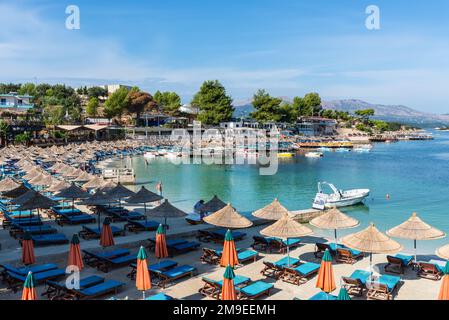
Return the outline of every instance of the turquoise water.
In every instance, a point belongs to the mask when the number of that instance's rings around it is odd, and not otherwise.
[[[406,220],[414,211],[427,222],[449,234],[449,209],[448,205],[449,189],[449,132],[434,132],[435,141],[409,141],[387,144],[376,144],[370,153],[346,153],[326,152],[324,158],[316,159],[297,157],[290,159],[281,159],[277,174],[272,176],[261,176],[256,165],[175,165],[164,159],[151,161],[147,166],[142,156],[131,160],[136,173],[137,181],[153,190],[156,182],[162,179],[164,196],[177,206],[190,212],[195,202],[199,199],[209,200],[215,193],[226,202],[230,202],[241,212],[247,214],[269,203],[276,197],[290,210],[296,210],[310,208],[316,191],[318,181],[329,181],[341,189],[366,188],[371,189],[371,194],[365,204],[341,209],[361,222],[360,227],[339,232],[339,236],[367,227],[369,222],[374,222],[380,230],[384,231]],[[431,241],[422,241],[418,243],[418,253],[433,253],[436,247],[449,243],[449,239]],[[412,248],[411,241],[400,241],[409,252]],[[332,237],[332,232],[317,230],[317,234]],[[385,198],[388,193],[391,199]]]

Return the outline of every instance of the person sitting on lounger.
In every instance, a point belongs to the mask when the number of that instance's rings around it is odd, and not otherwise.
[[[202,208],[204,204],[204,199],[203,201],[202,199],[198,201],[194,206],[194,212],[199,214],[201,219],[203,218],[204,212],[203,213]]]

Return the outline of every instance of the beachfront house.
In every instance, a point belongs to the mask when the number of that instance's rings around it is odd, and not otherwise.
[[[7,94],[0,94],[0,108],[3,109],[9,109],[17,111],[21,111],[22,110],[24,111],[33,107],[34,106],[31,102],[31,101],[33,97],[29,95],[20,95],[15,92],[11,92]]]
[[[320,117],[299,117],[296,124],[296,128],[299,134],[306,136],[326,136],[335,134],[337,124],[336,120]]]

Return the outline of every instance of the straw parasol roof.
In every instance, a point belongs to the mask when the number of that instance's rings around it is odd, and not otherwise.
[[[185,213],[185,212],[175,207],[171,204],[170,204],[168,200],[165,200],[162,204],[148,211],[149,215],[155,217],[174,218],[178,217],[182,217],[188,214]]]
[[[135,193],[129,189],[125,187],[120,183],[118,183],[115,187],[110,190],[107,191],[107,195],[112,198],[126,198],[135,195]]]
[[[92,178],[87,182],[82,185],[82,187],[86,189],[91,188],[98,188],[105,184],[105,180],[101,177],[100,176],[96,176]]]
[[[409,219],[403,223],[387,231],[387,234],[390,236],[404,239],[419,240],[430,240],[439,239],[445,237],[445,233],[431,226],[423,221],[418,217],[416,213],[413,213]]]
[[[204,217],[203,220],[208,223],[216,226],[228,228],[246,228],[252,226],[253,223],[245,217],[238,213],[231,205],[232,204],[227,204],[225,207],[208,216]]]
[[[92,206],[99,205],[109,204],[115,202],[116,202],[116,200],[108,196],[105,192],[101,190],[97,190],[93,195],[86,199],[82,201],[82,204],[87,205],[94,205]]]
[[[355,227],[359,225],[359,221],[343,213],[335,207],[323,214],[311,220],[310,223],[313,226],[323,229],[346,229]]]
[[[62,198],[75,199],[84,199],[89,198],[90,195],[86,192],[77,186],[73,183],[67,188],[55,195]]]
[[[13,190],[20,186],[21,185],[11,178],[7,178],[1,181],[0,182],[0,192],[3,192],[1,193],[8,191]]]
[[[24,203],[29,199],[33,197],[38,192],[34,191],[36,190],[28,189],[29,190],[25,193],[17,197],[12,199],[11,202],[13,204],[20,205]]]
[[[43,186],[47,186],[51,185],[54,181],[54,179],[51,175],[47,174],[40,174],[29,181],[30,184],[35,185]]]
[[[437,256],[444,259],[449,260],[449,245],[445,245],[445,246],[438,248],[435,253],[436,253]]]
[[[346,236],[341,239],[341,243],[350,248],[364,252],[371,253],[383,253],[387,254],[396,252],[401,250],[402,246],[397,242],[386,235],[382,233],[377,229],[372,222],[367,228],[359,232],[352,234]]]
[[[260,231],[261,234],[268,237],[274,237],[286,239],[306,236],[311,234],[314,232],[306,226],[301,224],[290,217],[288,213],[284,213],[282,217],[277,221],[269,226]]]
[[[285,214],[289,214],[289,212],[285,207],[281,205],[281,204],[276,197],[273,202],[262,208],[253,212],[252,215],[259,218],[269,220],[278,220],[282,218]]]
[[[22,182],[17,188],[2,193],[2,196],[9,198],[16,198],[28,192],[30,189],[26,187]]]
[[[103,185],[102,184],[100,188],[103,192],[107,192],[113,189],[118,185],[116,184],[112,181],[105,181]]]
[[[51,192],[58,192],[71,186],[70,185],[68,182],[67,182],[63,180],[55,180],[51,186],[50,184],[50,187],[46,189],[46,191]]]
[[[84,182],[88,181],[92,179],[92,175],[91,175],[85,171],[83,171],[78,177],[73,180],[73,181],[78,182]]]
[[[220,199],[219,199],[217,195],[213,195],[215,196],[209,201],[203,204],[202,208],[201,206],[201,211],[206,212],[215,212],[225,207],[226,205],[227,204]]]
[[[150,191],[143,186],[142,186],[140,190],[135,194],[126,200],[127,203],[146,203],[158,201],[163,199],[163,197],[155,193]]]
[[[34,192],[31,196],[20,204],[19,208],[15,209],[19,211],[38,209],[48,209],[58,204],[56,202],[45,196],[44,196],[37,192]]]

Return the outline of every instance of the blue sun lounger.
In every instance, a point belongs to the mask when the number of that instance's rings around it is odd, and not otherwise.
[[[377,280],[373,281],[367,281],[366,285],[368,289],[367,295],[368,299],[383,300],[393,300],[393,295],[395,291],[398,287],[400,282],[401,282],[401,278],[397,276],[387,275],[381,275]]]
[[[307,300],[337,300],[337,296],[329,294],[325,292],[321,291],[310,298]]]
[[[131,232],[148,231],[152,231],[157,230],[158,227],[160,223],[155,221],[149,220],[145,221],[128,219],[126,225],[124,226],[125,230],[131,231]]]
[[[65,269],[53,269],[51,270],[41,272],[33,273],[33,278],[36,284],[40,284],[48,280],[55,279],[61,277],[65,275]],[[22,286],[26,278],[26,275],[21,275],[10,271],[6,271],[6,279],[5,279],[8,284],[8,288],[16,292],[18,288]]]
[[[33,235],[31,235],[33,242],[35,246],[44,246],[48,245],[65,244],[69,243],[69,239],[64,235],[66,234],[59,233],[55,233],[53,234]]]
[[[387,254],[387,259],[388,263],[384,266],[384,270],[387,272],[397,273],[401,274],[404,273],[406,267],[407,267],[411,264],[413,260],[413,256],[401,254],[397,254],[393,256]]]
[[[167,301],[172,300],[176,300],[176,299],[170,296],[163,293],[159,293],[145,298],[145,300],[158,300],[163,301],[161,300]]]
[[[255,299],[263,295],[269,296],[271,290],[274,286],[273,284],[269,283],[259,280],[241,288],[235,288],[238,294],[238,299],[243,299],[247,300],[250,299]]]
[[[46,280],[46,287],[47,287],[46,291],[42,293],[42,296],[47,296],[48,299],[62,299],[67,297],[73,295],[73,290],[68,288],[65,281],[61,282],[51,281],[53,280]],[[94,275],[79,279],[79,289],[85,289],[104,282],[105,278],[95,275]]]
[[[372,274],[368,271],[362,270],[356,270],[348,277],[342,277],[342,286],[347,289],[348,293],[354,295],[362,296],[363,294],[364,289],[366,289],[366,283],[369,279],[371,275]]]
[[[70,215],[72,214],[65,213],[59,212],[61,213],[57,213],[56,222],[60,225],[69,224],[73,225],[74,224],[88,223],[95,222],[96,220],[94,216],[87,214],[83,214],[85,213]]]
[[[295,265],[299,263],[300,261],[299,259],[292,257],[285,257],[273,263],[277,266],[283,268],[289,266]]]
[[[179,264],[175,261],[169,260],[162,260],[157,263],[152,264],[148,266],[148,268],[149,272],[156,275],[161,272],[168,270],[177,266]],[[137,264],[135,263],[131,263],[130,265],[131,269],[130,273],[126,276],[132,279],[135,279],[136,272],[137,268]]]
[[[25,226],[18,224],[14,222],[15,223],[11,223],[10,235],[15,238],[25,233],[28,233],[32,235],[48,234],[52,234],[57,233],[57,229],[56,229],[49,225],[31,226]]]
[[[166,271],[158,272],[158,277],[161,281],[158,281],[157,285],[163,288],[165,288],[167,284],[181,278],[188,276],[193,276],[197,269],[195,267],[188,265],[181,265]]]
[[[92,267],[96,267],[98,262],[102,259],[107,258],[114,258],[122,256],[126,256],[130,254],[130,250],[122,248],[118,249],[117,249],[110,251],[100,251],[96,252],[86,249],[81,251],[84,253],[83,259],[86,264]]]
[[[133,262],[137,260],[137,254],[129,254],[127,255],[123,255],[115,257],[99,257],[98,261],[96,265],[97,269],[106,273],[112,268],[116,268],[121,267],[128,265]]]
[[[100,238],[101,236],[102,226],[101,228],[95,227],[89,227],[83,224],[82,229],[79,233],[79,234],[82,238],[87,240],[91,239]],[[125,230],[111,225],[111,229],[113,236],[120,236],[125,235]]]
[[[202,277],[202,280],[204,284],[203,286],[199,291],[202,295],[214,298],[218,300],[219,300],[222,288],[223,282],[223,280],[216,281],[207,277]],[[243,287],[247,285],[252,281],[249,277],[242,276],[237,274],[233,280],[234,286],[235,288],[239,287]]]
[[[58,269],[58,265],[51,263],[47,264],[45,264],[30,266],[20,267],[18,268],[8,264],[0,265],[3,269],[2,274],[2,276],[5,276],[7,271],[9,271],[15,274],[20,275],[26,276],[29,272],[36,273],[43,272],[51,270]]]
[[[78,290],[74,289],[74,293],[73,297],[76,299],[90,299],[101,296],[111,293],[117,293],[120,288],[126,284],[115,280],[107,280],[102,283],[83,289]]]
[[[283,281],[294,284],[299,285],[306,283],[308,279],[319,271],[320,265],[315,263],[309,262],[300,263],[300,264],[296,266],[290,267],[284,267],[284,271],[280,277]]]
[[[227,229],[221,228],[220,229],[209,231],[210,234],[214,236],[214,239],[212,240],[220,241],[224,241],[224,238],[227,231]],[[246,235],[246,233],[231,230],[232,235],[235,241],[238,241],[243,239]]]
[[[197,249],[200,247],[200,243],[192,241],[185,241],[181,243],[172,244],[167,243],[167,248],[171,254],[172,255],[175,253],[180,254],[189,252]]]

